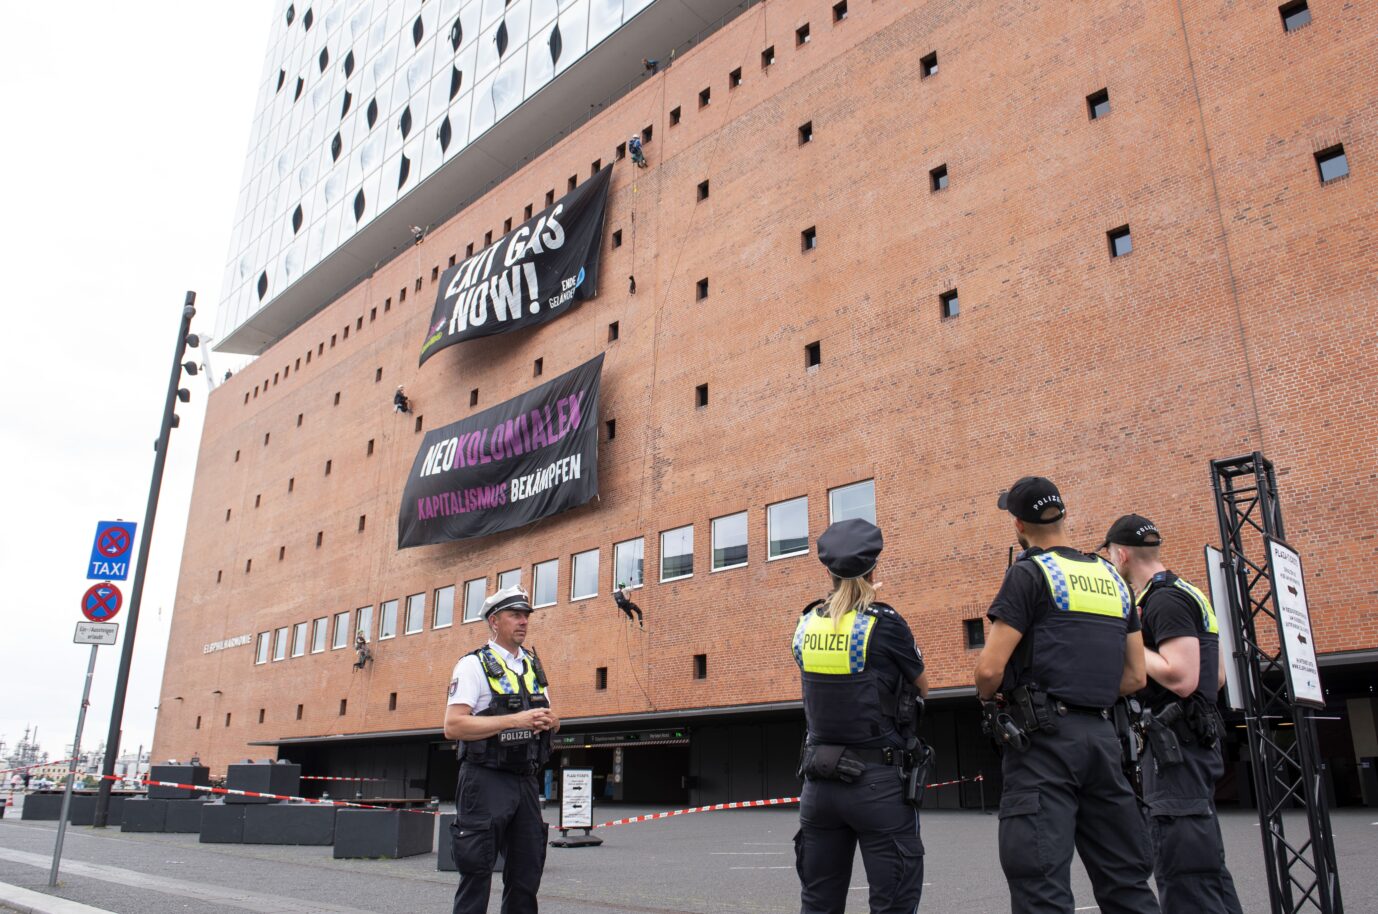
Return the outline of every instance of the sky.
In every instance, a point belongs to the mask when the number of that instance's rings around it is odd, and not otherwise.
[[[57,760],[73,738],[90,649],[72,643],[95,529],[104,518],[142,521],[182,303],[188,289],[198,293],[193,332],[212,334],[258,82],[274,7],[264,0],[209,4],[147,0],[132,5],[72,0],[61,5],[12,4],[0,35],[0,83],[6,87],[0,148],[0,244],[5,270],[0,317],[0,516],[0,736],[11,751],[28,726],[36,726],[41,747]],[[192,402],[179,406],[150,553],[124,720],[124,747],[130,752],[152,740],[207,391],[206,377],[183,378]],[[82,746],[93,749],[106,738],[120,652],[127,634],[129,587],[117,647],[100,647]],[[244,357],[210,354],[216,379],[247,362]]]

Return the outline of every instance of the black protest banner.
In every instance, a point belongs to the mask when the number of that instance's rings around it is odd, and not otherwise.
[[[610,165],[547,208],[482,251],[446,270],[439,283],[436,301],[420,355],[420,364],[443,348],[463,341],[543,324],[566,313],[574,303],[592,298],[596,293],[603,227],[611,172]]]
[[[405,485],[399,517],[398,549],[482,536],[518,527],[582,504],[597,495],[598,404],[603,354],[523,395],[426,434]]]

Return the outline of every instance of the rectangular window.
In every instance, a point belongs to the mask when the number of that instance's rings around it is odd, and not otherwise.
[[[591,164],[590,170],[591,172],[591,177],[596,175],[601,169],[601,160],[594,160]],[[510,224],[507,230],[510,231]]]
[[[644,583],[644,537],[615,544],[614,553],[613,587],[624,585],[629,588],[641,587]]]
[[[610,441],[616,438],[616,419],[610,419],[605,421],[605,428],[606,432],[605,439]]]
[[[697,408],[705,408],[708,404],[708,384],[701,384],[696,387],[695,394],[695,404]]]
[[[619,228],[612,233],[612,246],[614,249],[622,247],[622,232]]]
[[[681,121],[682,117],[682,112],[681,107],[677,106],[669,111],[670,126],[678,125]]]
[[[809,548],[808,527],[808,501],[806,496],[767,506],[768,532],[768,560],[808,553]]]
[[[409,635],[424,631],[425,592],[409,595],[406,599],[406,607],[404,632]]]
[[[545,196],[545,206],[548,207],[552,206],[554,202],[554,193],[553,189],[548,190]]]
[[[304,707],[301,703],[296,706],[296,720],[302,720],[303,716]]]
[[[273,661],[280,661],[285,659],[287,655],[288,628],[284,627],[275,630],[274,634],[273,657]]]
[[[455,588],[452,584],[435,590],[435,605],[432,629],[451,627],[453,619]]]
[[[940,314],[942,318],[949,318],[957,316],[960,312],[959,296],[956,288],[940,294]]]
[[[801,250],[807,252],[817,248],[817,234],[816,227],[811,226],[801,231]]]
[[[1107,232],[1107,238],[1111,258],[1117,258],[1125,256],[1132,252],[1132,242],[1130,228],[1126,225]]]
[[[938,57],[935,50],[926,55],[920,59],[921,74],[921,78],[928,78],[936,75],[938,71]]]
[[[805,345],[805,357],[806,369],[815,369],[821,365],[821,341],[816,341]]]
[[[540,607],[554,605],[557,601],[558,585],[558,558],[536,564],[533,568],[533,591],[532,595],[533,607]]]
[[[573,555],[572,560],[571,591],[571,601],[596,596],[598,592],[598,583],[599,549],[595,548]]]
[[[467,580],[464,585],[464,614],[463,619],[465,623],[477,621],[483,619],[483,605],[487,595],[486,587],[488,582],[486,578]]]
[[[397,707],[397,693],[392,691],[389,695],[389,711],[395,711]]]
[[[693,549],[694,529],[692,525],[688,525],[663,532],[660,537],[660,581],[664,582],[691,577],[693,573]]]
[[[653,125],[648,125],[642,128],[641,134],[643,143],[643,146],[652,143],[653,131]]]
[[[747,512],[741,512],[736,514],[714,519],[711,524],[712,559],[711,570],[715,571],[746,565],[748,560]]]
[[[291,656],[295,658],[305,654],[307,645],[307,623],[304,622],[293,625],[292,649]]]
[[[347,699],[341,698],[339,706],[339,716],[345,716],[347,713]]]
[[[742,70],[740,67],[733,70],[729,73],[729,88],[734,89],[740,87],[743,81]]]
[[[399,600],[390,600],[381,602],[378,635],[378,640],[393,639],[397,635],[398,612]]]
[[[597,667],[595,673],[595,689],[599,691],[606,690],[608,679],[606,667]]]
[[[534,360],[533,367],[533,377],[540,377],[543,373],[543,358],[538,358]]]
[[[533,215],[533,204],[528,203],[524,209],[524,220],[528,221],[532,219]],[[454,257],[451,258],[450,266],[454,266]]]
[[[834,23],[844,21],[847,17],[848,13],[846,0],[839,0],[839,2],[834,4],[832,9],[833,13],[833,19]]]
[[[271,649],[270,632],[262,632],[257,635],[256,651],[255,658],[255,664],[264,664],[270,661]]]
[[[931,192],[935,192],[943,190],[947,188],[949,184],[949,178],[947,164],[942,164],[930,170],[929,174],[930,178],[930,188]]]
[[[696,300],[702,300],[707,298],[709,293],[709,282],[707,278],[701,278],[696,284]]]
[[[357,622],[355,635],[363,634],[365,641],[373,641],[373,605],[358,608],[356,614]]]
[[[761,65],[762,69],[768,68],[775,63],[775,50],[772,45],[761,52]]]
[[[697,185],[697,200],[702,201],[708,198],[710,193],[710,184],[708,180],[704,180]]]
[[[627,147],[626,143],[619,143],[615,150],[615,161],[622,161],[626,156]]]
[[[618,340],[620,333],[620,327],[619,322],[615,321],[608,324],[608,341],[611,342]]]
[[[810,38],[810,25],[806,23],[795,30],[796,40],[796,45],[801,46],[809,42]]]
[[[699,680],[703,680],[707,678],[707,659],[706,654],[696,654],[694,657],[694,679]]]
[[[1342,143],[1316,153],[1315,158],[1322,183],[1326,183],[1347,176],[1350,172]]]
[[[702,108],[707,106],[711,100],[711,87],[706,87],[699,93],[698,98],[699,107]]]
[[[497,575],[497,588],[500,590],[515,586],[520,586],[521,582],[522,570],[519,568],[501,572]]]
[[[967,650],[984,647],[985,642],[985,635],[983,619],[978,618],[965,620],[963,623]]]
[[[813,125],[811,121],[799,126],[798,131],[798,141],[799,145],[804,145],[812,142],[814,137],[813,132]]]
[[[1110,109],[1108,89],[1104,88],[1088,95],[1086,100],[1089,119],[1095,120],[1108,116]]]
[[[1279,11],[1285,32],[1293,32],[1310,23],[1312,17],[1306,0],[1295,0],[1295,2],[1285,3],[1279,7]]]
[[[874,479],[860,482],[829,490],[830,523],[852,518],[862,518],[876,524]]]
[[[347,610],[334,615],[332,642],[332,649],[340,649],[350,646],[350,619],[351,613]]]
[[[318,653],[326,651],[328,631],[328,617],[321,617],[314,620],[312,624],[311,653]]]

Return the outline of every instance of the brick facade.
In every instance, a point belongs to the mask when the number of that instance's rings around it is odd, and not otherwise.
[[[452,663],[487,636],[481,623],[430,630],[433,590],[500,572],[559,557],[559,604],[535,615],[532,630],[565,717],[774,702],[799,697],[788,644],[799,609],[827,588],[814,554],[766,562],[766,505],[806,494],[810,544],[827,525],[829,488],[873,478],[887,546],[878,570],[882,595],[911,621],[937,688],[969,685],[975,654],[964,646],[963,620],[981,616],[1003,573],[1012,525],[993,505],[997,491],[1024,473],[1046,473],[1063,486],[1073,538],[1089,549],[1120,512],[1147,513],[1165,530],[1169,564],[1201,581],[1201,545],[1217,539],[1207,461],[1261,448],[1277,465],[1290,537],[1306,559],[1317,644],[1323,652],[1378,647],[1378,590],[1352,570],[1374,564],[1378,302],[1371,233],[1378,211],[1374,33],[1359,5],[1313,0],[1311,25],[1285,34],[1275,6],[1208,2],[1049,5],[851,0],[841,22],[823,0],[757,5],[298,327],[212,394],[202,437],[153,757],[199,756],[218,773],[233,759],[271,754],[251,740],[438,727]],[[422,434],[530,388],[538,357],[546,380],[604,351],[602,422],[616,419],[616,439],[600,443],[600,500],[526,528],[473,541],[396,551],[397,503]],[[440,271],[545,199],[649,125],[648,170],[617,164],[609,203],[600,296],[539,329],[461,344],[416,367]],[[426,592],[427,631],[371,643],[376,662],[356,673],[347,649],[255,666],[253,645],[203,654],[203,645],[354,609]],[[645,536],[645,634],[626,626],[610,598],[613,544]],[[710,520],[749,511],[749,564],[710,574]],[[694,524],[694,577],[658,584],[659,532]],[[571,554],[600,547],[599,597],[570,602]],[[1352,174],[1322,185],[1313,153],[1342,142]],[[1129,225],[1133,253],[1112,259],[1106,232]],[[1108,88],[1110,115],[1091,120],[1086,96]],[[416,416],[391,411],[395,385],[406,384]],[[938,296],[958,289],[960,314],[943,319]],[[929,171],[946,164],[950,185],[931,191]],[[708,654],[708,678],[694,679],[693,654]],[[817,341],[822,364],[806,369],[805,346]],[[921,57],[936,50],[937,73],[923,77]],[[595,668],[608,668],[608,689],[595,690]],[[695,407],[697,385],[709,384],[709,405]],[[813,226],[818,246],[805,251],[800,233]]]

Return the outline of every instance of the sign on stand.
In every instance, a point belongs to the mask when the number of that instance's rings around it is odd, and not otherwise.
[[[1325,698],[1321,683],[1306,598],[1301,560],[1297,552],[1279,540],[1267,538],[1271,582],[1277,610],[1282,649],[1287,666],[1289,693],[1293,703],[1319,709],[1325,708]]]
[[[77,622],[74,638],[74,643],[79,644],[112,646],[116,644],[119,625],[114,623]]]
[[[561,773],[560,837],[552,840],[549,845],[556,847],[585,847],[602,845],[602,839],[590,835],[593,824],[593,770],[566,768]],[[581,836],[570,837],[567,832],[571,829],[582,829],[585,833]]]
[[[1216,547],[1208,545],[1204,547],[1210,600],[1217,618],[1219,656],[1224,659],[1226,677],[1225,696],[1227,706],[1234,710],[1244,710],[1246,706],[1240,675],[1239,659],[1236,655],[1234,605],[1243,605],[1238,595],[1237,578],[1226,571],[1222,552]],[[1236,599],[1233,604],[1229,598],[1233,589]]]

